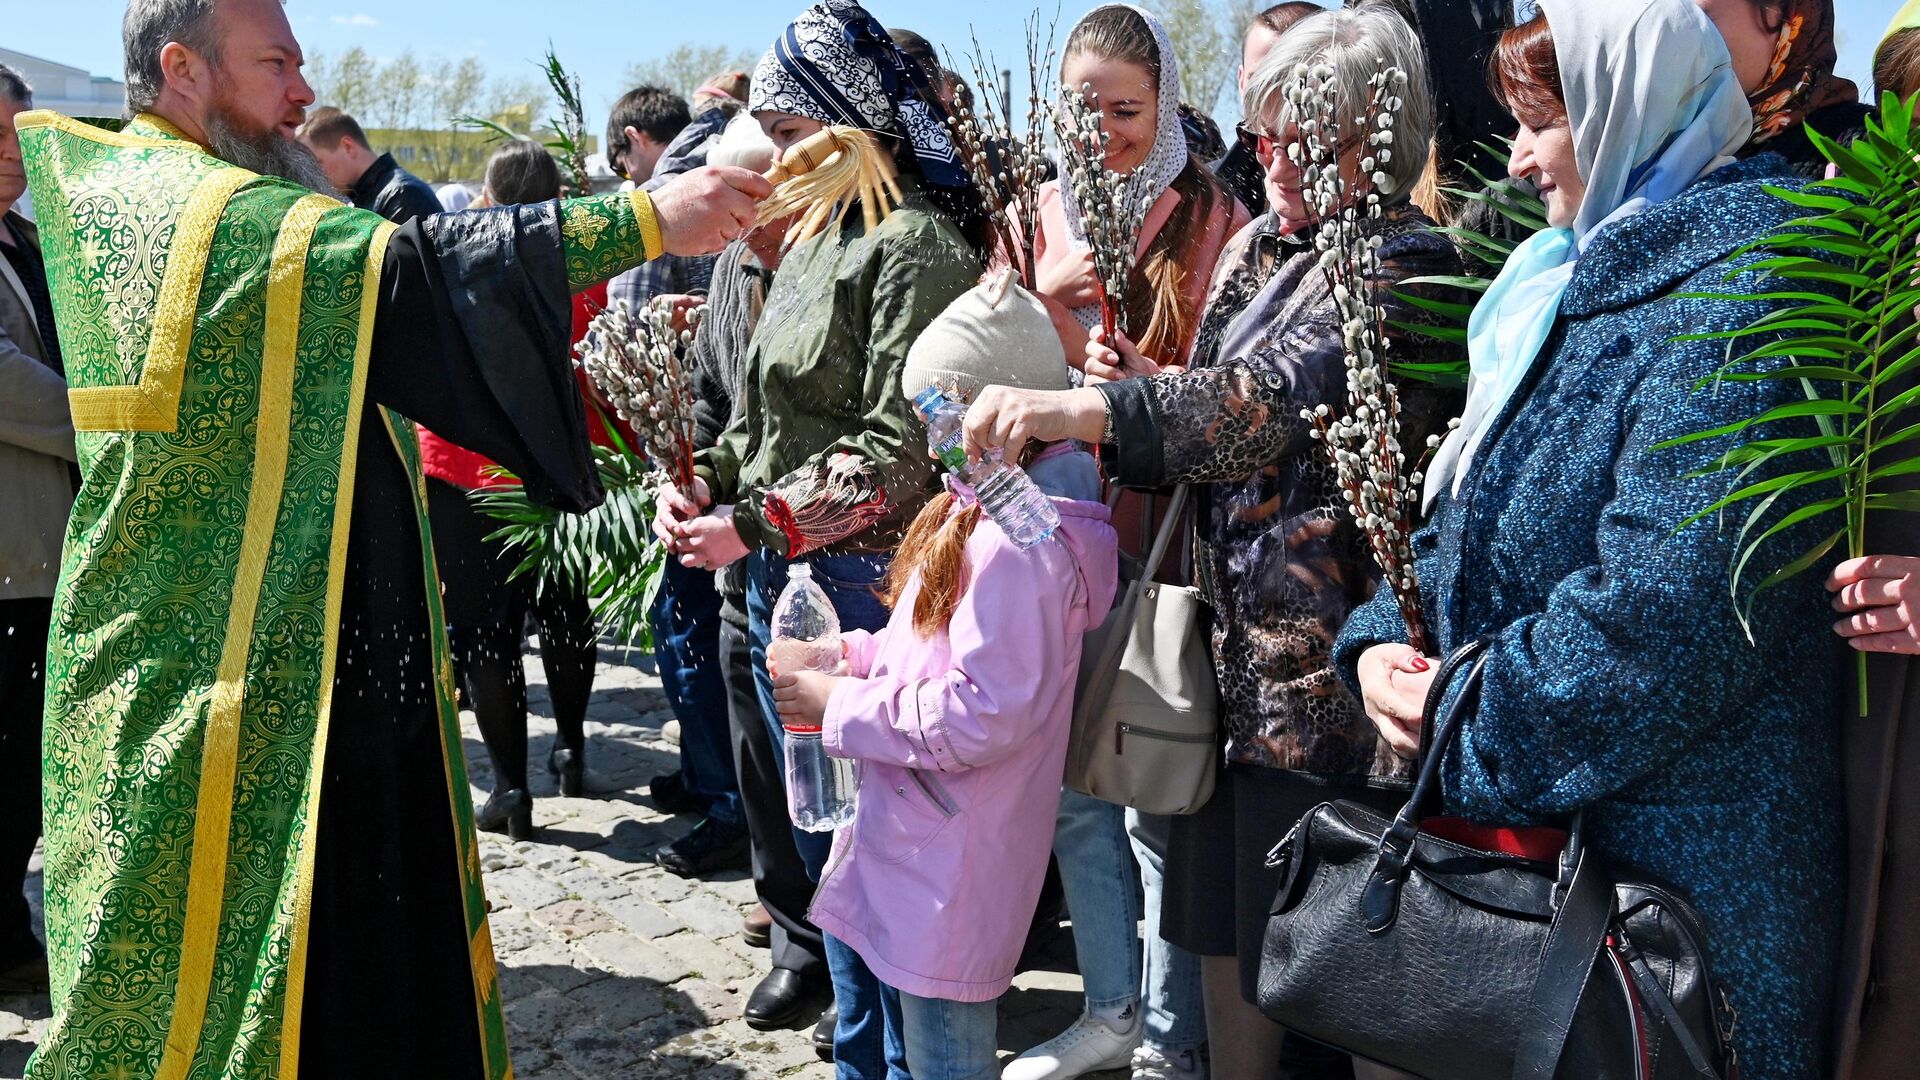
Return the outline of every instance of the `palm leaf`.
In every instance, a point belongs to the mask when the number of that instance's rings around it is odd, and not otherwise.
[[[1729,571],[1729,586],[1741,624],[1749,630],[1760,594],[1813,568],[1844,542],[1850,558],[1864,555],[1868,512],[1920,507],[1920,492],[1883,490],[1889,482],[1920,474],[1920,456],[1913,445],[1920,437],[1920,386],[1912,385],[1920,364],[1920,328],[1912,317],[1920,302],[1920,201],[1911,196],[1920,179],[1912,104],[1887,94],[1861,139],[1847,147],[1809,131],[1811,141],[1837,169],[1837,178],[1799,188],[1768,187],[1775,196],[1808,213],[1738,248],[1739,272],[1755,275],[1762,285],[1690,298],[1771,306],[1767,314],[1736,330],[1686,335],[1679,340],[1727,342],[1729,358],[1719,371],[1698,381],[1695,391],[1708,392],[1720,382],[1796,381],[1804,399],[1773,406],[1752,417],[1668,440],[1655,449],[1668,449],[1730,437],[1740,441],[1688,475],[1696,478],[1728,473],[1730,489],[1684,521],[1683,529],[1740,503],[1746,508]],[[1804,527],[1838,513],[1846,524],[1816,541],[1808,541]],[[1778,563],[1749,588],[1748,570],[1762,561]],[[1763,550],[1788,542],[1789,551],[1761,560]],[[1819,434],[1798,434],[1793,429],[1809,423]]]
[[[471,496],[477,507],[501,524],[491,536],[522,555],[511,577],[536,576],[536,589],[561,581],[585,590],[594,600],[594,613],[603,634],[647,650],[653,646],[647,614],[664,564],[664,547],[652,536],[653,494],[662,478],[648,461],[624,448],[593,447],[606,500],[599,507],[578,516],[536,504],[516,482],[474,491]]]
[[[1464,259],[1487,268],[1486,276],[1432,275],[1405,279],[1392,293],[1400,303],[1437,315],[1443,320],[1438,326],[1391,320],[1393,328],[1430,337],[1456,347],[1456,355],[1444,361],[1419,363],[1388,362],[1394,376],[1451,387],[1465,387],[1468,381],[1467,326],[1473,308],[1520,242],[1458,225],[1435,229],[1454,243]],[[1548,226],[1545,205],[1529,187],[1514,180],[1489,178],[1468,162],[1462,164],[1479,188],[1442,188],[1447,194],[1488,208],[1516,235],[1524,237]],[[1467,294],[1472,302],[1441,300],[1406,291],[1409,286],[1439,287]],[[1504,167],[1510,160],[1511,141],[1501,140],[1500,145],[1478,144]]]

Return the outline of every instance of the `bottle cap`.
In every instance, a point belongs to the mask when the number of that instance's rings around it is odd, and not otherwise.
[[[800,734],[805,735],[822,733],[824,728],[820,725],[805,725],[783,724],[784,730],[790,734]]]
[[[939,406],[946,403],[946,398],[938,386],[928,386],[915,396],[913,404],[924,418],[930,418]]]
[[[811,564],[797,562],[788,565],[787,572],[789,580],[797,580],[810,579],[812,575]]]

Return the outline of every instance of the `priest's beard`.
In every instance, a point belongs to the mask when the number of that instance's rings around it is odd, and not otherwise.
[[[256,173],[278,177],[331,197],[340,197],[311,151],[297,140],[286,138],[275,126],[260,131],[244,116],[222,99],[214,102],[205,126],[213,155],[232,164]]]

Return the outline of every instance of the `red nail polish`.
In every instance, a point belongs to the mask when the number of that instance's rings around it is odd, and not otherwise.
[[[1424,672],[1428,670],[1430,665],[1427,660],[1423,657],[1415,655],[1409,662],[1409,666],[1415,671]]]

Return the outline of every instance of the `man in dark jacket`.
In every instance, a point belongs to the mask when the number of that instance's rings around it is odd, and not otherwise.
[[[62,538],[74,495],[74,434],[37,229],[12,208],[27,188],[14,116],[31,107],[30,88],[14,71],[0,64],[0,488],[9,511],[0,531],[0,994],[46,991],[48,974],[45,955],[34,934],[22,885],[41,826],[40,773],[46,644]]]
[[[375,155],[360,124],[350,115],[331,106],[312,110],[300,130],[300,140],[314,153],[329,181],[358,208],[371,210],[401,225],[414,219],[440,213],[443,208],[430,186],[398,165],[390,153]]]
[[[1263,180],[1265,171],[1256,158],[1255,135],[1243,123],[1236,126],[1236,137],[1225,155],[1214,167],[1216,176],[1234,197],[1256,217],[1268,209]],[[1244,92],[1248,79],[1287,29],[1300,20],[1321,10],[1321,6],[1302,0],[1266,7],[1251,19],[1243,37],[1241,62],[1237,74],[1237,91]]]

